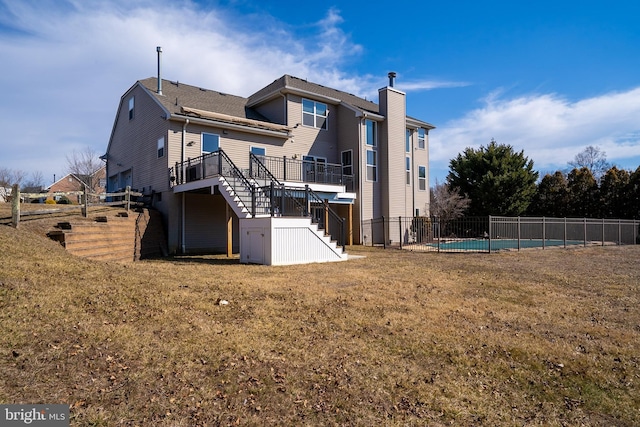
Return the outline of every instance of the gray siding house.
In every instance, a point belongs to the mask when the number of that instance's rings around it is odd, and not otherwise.
[[[148,78],[137,82],[121,97],[106,154],[108,192],[114,192],[128,186],[144,194],[152,206],[162,212],[167,230],[168,246],[171,253],[210,252],[239,252],[241,242],[241,219],[262,216],[282,216],[294,211],[313,218],[330,234],[335,235],[339,229],[329,224],[329,214],[344,219],[340,233],[343,244],[362,244],[365,240],[362,224],[371,218],[428,215],[429,198],[428,165],[428,135],[433,125],[406,115],[406,94],[394,88],[395,73],[389,73],[389,85],[380,89],[378,103],[286,74],[247,98],[158,78]],[[390,240],[402,238],[390,233]],[[285,194],[294,201],[285,202]]]

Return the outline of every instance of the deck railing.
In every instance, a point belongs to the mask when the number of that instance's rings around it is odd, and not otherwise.
[[[331,234],[340,246],[344,247],[346,243],[345,228],[345,219],[340,217],[329,205],[327,201],[322,200],[319,195],[310,189],[308,184],[303,188],[285,187],[264,163],[265,157],[250,153],[250,178],[263,185],[263,191],[271,196],[271,214],[286,216],[310,216],[313,223],[317,223],[320,229],[324,229],[326,234]],[[313,215],[312,208],[316,213],[320,211],[321,215]]]
[[[234,190],[241,201],[253,216],[257,215],[256,206],[268,206],[264,210],[257,213],[267,213],[273,216],[300,216],[309,217],[336,240],[340,246],[346,245],[345,230],[345,219],[340,217],[326,202],[306,185],[302,188],[287,187],[280,182],[278,178],[263,162],[268,158],[250,153],[250,165],[248,178],[233,162],[222,149],[184,162],[178,162],[169,171],[172,186],[218,176],[224,177]],[[328,178],[336,175],[324,174]]]
[[[306,183],[314,183],[336,185],[344,185],[347,191],[354,191],[353,180],[353,175],[345,175],[343,165],[314,160],[302,160],[284,157],[264,156],[255,156],[252,152],[250,167],[250,175],[252,172],[253,168],[257,166],[256,162],[261,163],[277,180],[282,181]]]

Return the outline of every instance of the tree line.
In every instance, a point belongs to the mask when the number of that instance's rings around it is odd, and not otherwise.
[[[464,216],[532,216],[640,219],[640,166],[634,171],[621,169],[606,162],[606,154],[597,147],[589,146],[568,163],[571,168],[568,172],[560,171],[545,174],[539,181],[539,173],[533,169],[533,161],[527,158],[523,151],[515,152],[512,146],[498,143],[494,140],[479,149],[468,148],[450,161],[446,183],[437,183],[431,190],[430,214],[448,219]]]

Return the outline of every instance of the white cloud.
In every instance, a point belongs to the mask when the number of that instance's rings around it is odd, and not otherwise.
[[[338,11],[330,9],[325,17],[305,30],[305,38],[300,38],[270,16],[239,16],[233,11],[216,8],[206,9],[190,1],[148,0],[43,2],[39,1],[10,0],[0,3],[0,54],[4,63],[0,89],[4,96],[0,104],[0,114],[4,131],[0,165],[17,169],[42,171],[48,181],[66,170],[65,154],[89,145],[99,152],[105,151],[119,98],[136,80],[156,75],[156,45],[163,48],[162,77],[242,96],[247,96],[284,74],[291,74],[356,93],[366,92],[368,79],[349,76],[340,70],[341,62],[362,51],[339,27],[342,21]]]
[[[472,83],[464,82],[447,81],[429,80],[423,80],[419,81],[410,81],[399,84],[396,87],[401,90],[409,92],[410,91],[416,91],[437,89],[444,88],[454,88],[470,86]]]
[[[556,94],[533,95],[507,99],[502,98],[499,90],[484,99],[484,107],[468,112],[465,116],[442,125],[430,136],[430,159],[435,163],[446,164],[467,147],[478,148],[489,143],[492,138],[501,143],[512,145],[516,151],[524,150],[525,155],[534,161],[537,170],[563,169],[574,156],[588,145],[598,146],[607,153],[608,160],[623,167],[636,169],[640,154],[640,87],[621,92],[607,93],[602,95],[572,102]]]

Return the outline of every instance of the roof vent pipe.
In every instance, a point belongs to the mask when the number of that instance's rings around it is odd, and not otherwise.
[[[389,81],[389,87],[394,87],[395,82],[396,72],[392,72],[394,71],[388,73]]]
[[[161,68],[161,56],[162,50],[161,46],[158,46],[157,49],[157,82],[158,80],[157,87],[157,93],[162,96],[162,89]]]

